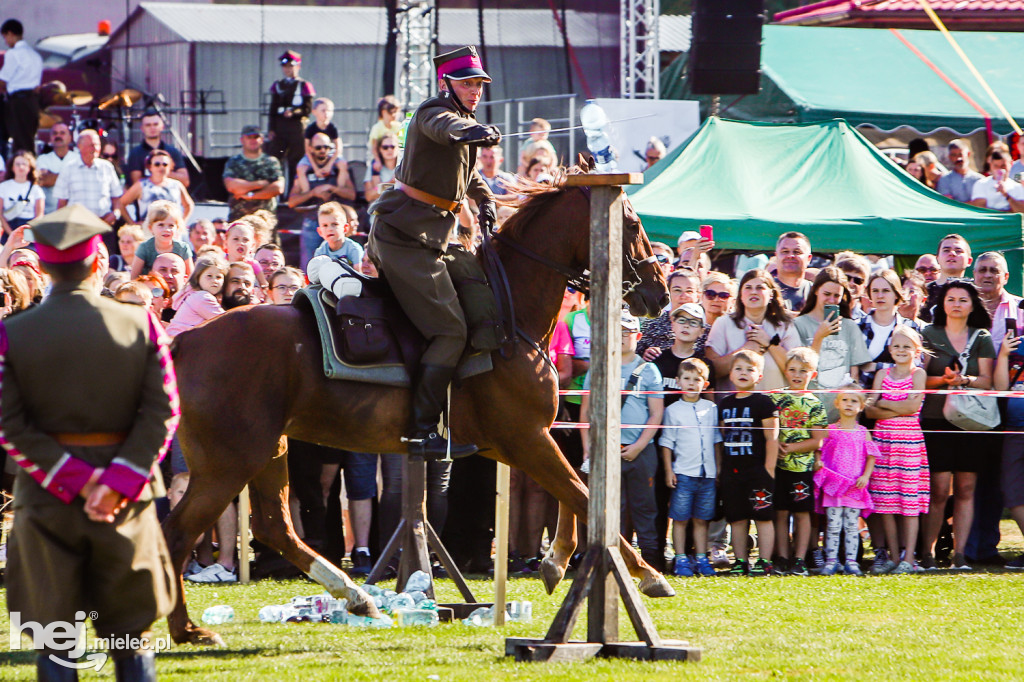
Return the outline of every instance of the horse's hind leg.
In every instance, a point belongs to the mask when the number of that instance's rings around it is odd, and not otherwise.
[[[293,527],[288,500],[287,459],[283,456],[277,456],[250,481],[253,511],[253,532],[255,537],[275,550],[325,588],[335,597],[348,599],[349,611],[354,614],[379,618],[381,615],[372,598],[356,585],[349,576],[326,560],[298,538]]]

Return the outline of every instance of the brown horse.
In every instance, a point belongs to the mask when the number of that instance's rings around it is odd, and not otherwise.
[[[174,565],[180,572],[197,537],[211,526],[246,483],[251,487],[253,534],[337,596],[348,597],[353,612],[375,615],[374,603],[346,575],[296,538],[289,514],[285,435],[350,451],[405,453],[400,437],[409,417],[410,397],[407,389],[325,379],[319,339],[313,316],[291,307],[256,306],[238,309],[178,337],[173,348],[183,409],[179,437],[191,474],[186,495],[163,524]],[[587,516],[587,490],[548,433],[557,408],[557,377],[537,349],[520,338],[507,359],[494,353],[494,371],[467,379],[453,389],[451,420],[454,440],[479,444],[483,455],[526,471],[560,502],[558,529],[541,571],[549,593],[562,578],[576,545],[575,516]],[[515,307],[516,325],[523,335],[544,349],[556,322],[569,271],[583,272],[589,261],[589,192],[558,185],[535,190],[504,226],[496,250],[506,270]],[[634,315],[656,315],[668,301],[664,279],[639,220],[627,201],[623,201],[623,247],[626,299]],[[622,553],[633,577],[640,579],[640,590],[649,596],[670,596],[675,593],[660,574],[642,560],[625,540],[621,540]],[[217,635],[190,622],[181,589],[176,609],[167,619],[175,642],[218,643]],[[522,251],[522,246],[549,261],[548,265]]]

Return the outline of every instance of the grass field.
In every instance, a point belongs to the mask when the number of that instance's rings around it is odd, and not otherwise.
[[[227,647],[216,649],[181,646],[158,656],[158,670],[161,680],[469,680],[476,682],[493,679],[585,681],[781,679],[1021,680],[1021,653],[1024,649],[1024,574],[979,572],[959,574],[941,572],[917,576],[670,579],[678,594],[675,599],[645,600],[662,637],[686,640],[704,650],[700,663],[645,663],[599,660],[578,664],[518,664],[504,656],[504,636],[543,636],[569,585],[566,581],[552,597],[545,594],[538,579],[510,579],[507,598],[533,601],[534,622],[496,629],[450,624],[427,629],[364,630],[325,624],[261,624],[256,613],[265,604],[282,603],[294,595],[319,593],[318,587],[305,581],[263,582],[245,586],[190,586],[187,594],[193,619],[209,606],[228,603],[236,609],[236,621],[216,628],[223,636]],[[34,680],[33,653],[8,651],[9,630],[5,604],[0,606],[0,680]],[[477,579],[470,583],[478,599],[489,602],[493,583]],[[437,584],[441,601],[458,599],[451,580]],[[81,679],[114,679],[109,662],[100,674],[86,673]],[[620,619],[623,640],[635,639],[623,612]],[[1009,537],[1008,553],[1019,545],[1019,535]],[[163,621],[154,629],[157,635],[167,634]],[[585,624],[577,628],[576,637],[585,636]]]

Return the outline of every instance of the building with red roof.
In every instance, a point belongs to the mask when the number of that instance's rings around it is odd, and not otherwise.
[[[780,24],[809,26],[813,25],[870,28],[934,29],[934,25],[925,12],[919,0],[825,0],[789,10],[775,13],[773,23]],[[996,31],[1017,32],[1024,31],[1024,0],[931,0],[930,5],[948,29],[959,31]]]

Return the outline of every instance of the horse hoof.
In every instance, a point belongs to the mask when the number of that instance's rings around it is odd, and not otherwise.
[[[660,573],[641,579],[638,590],[646,596],[654,598],[669,597],[674,597],[676,594],[674,590],[664,577]]]
[[[542,560],[539,571],[545,588],[548,594],[553,594],[554,590],[564,577],[565,570],[551,559],[546,557]]]
[[[179,637],[173,637],[174,641],[179,644],[191,644],[201,646],[217,646],[221,647],[225,646],[225,642],[219,634],[211,630],[193,625],[187,628],[183,636]]]
[[[372,598],[364,591],[357,587],[349,591],[349,604],[348,611],[354,615],[374,618],[379,619],[382,615]]]

